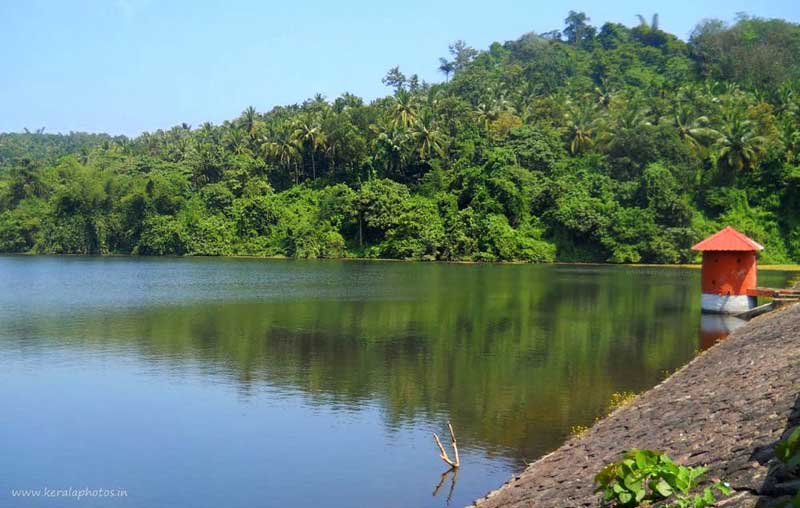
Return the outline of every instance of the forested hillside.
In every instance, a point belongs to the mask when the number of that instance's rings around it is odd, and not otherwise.
[[[692,260],[691,244],[725,224],[733,225],[765,245],[763,262],[800,262],[800,26],[783,21],[741,17],[732,24],[704,20],[686,42],[659,29],[657,15],[631,27],[609,23],[596,28],[583,13],[570,12],[561,31],[533,34],[479,51],[458,41],[439,65],[446,82],[431,85],[394,67],[383,79],[391,93],[370,103],[348,93],[330,101],[320,96],[262,113],[251,107],[223,125],[179,126],[130,139],[105,135],[25,133],[0,134],[0,252],[166,255],[236,255],[314,257],[352,256],[455,260],[585,261],[678,263]]]

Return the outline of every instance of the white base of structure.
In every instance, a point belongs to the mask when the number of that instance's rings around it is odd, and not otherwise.
[[[748,311],[756,306],[757,302],[756,297],[744,295],[729,295],[707,294],[702,294],[701,303],[701,308],[703,312],[724,314],[736,314]]]

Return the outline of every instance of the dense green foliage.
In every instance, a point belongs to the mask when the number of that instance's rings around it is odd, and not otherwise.
[[[791,430],[788,436],[777,445],[775,450],[777,459],[784,464],[790,473],[800,473],[800,425]],[[790,500],[791,508],[800,508],[800,489],[796,489],[795,496]],[[790,505],[787,502],[787,507]]]
[[[787,468],[794,470],[800,469],[800,427],[797,427],[792,430],[787,437],[776,446],[776,455],[780,461],[786,464]]]
[[[595,478],[598,491],[603,493],[603,506],[624,507],[648,506],[652,503],[666,499],[670,501],[668,506],[676,508],[703,508],[715,506],[716,500],[714,489],[724,495],[729,495],[731,490],[726,484],[719,482],[710,487],[706,487],[700,492],[696,492],[701,479],[708,470],[704,467],[688,467],[677,464],[665,454],[649,450],[634,449],[627,452],[621,461],[607,465]]]
[[[239,118],[221,125],[180,126],[131,139],[101,135],[0,134],[0,252],[167,255],[234,255],[318,257],[356,256],[456,260],[594,261],[675,263],[693,260],[690,244],[725,224],[733,225],[765,245],[764,262],[800,262],[800,27],[789,22],[742,17],[731,26],[715,21],[703,22],[686,43],[658,28],[656,19],[632,28],[610,23],[594,28],[583,13],[569,13],[564,31],[523,37],[479,52],[460,42],[451,45],[451,57],[439,60],[447,82],[431,85],[393,68],[383,80],[394,92],[369,104],[348,93],[330,102],[321,97],[260,114],[251,106]]]

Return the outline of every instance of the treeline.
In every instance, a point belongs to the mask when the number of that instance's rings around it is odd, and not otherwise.
[[[193,128],[187,124],[130,139],[105,135],[24,133],[0,134],[0,252],[166,255],[236,255],[314,257],[354,256],[454,260],[594,261],[676,263],[692,261],[691,244],[725,224],[731,224],[767,246],[762,259],[769,262],[800,261],[800,25],[741,16],[731,25],[718,21],[702,22],[686,43],[659,28],[657,15],[631,28],[613,22],[595,28],[583,13],[570,12],[561,31],[533,34],[479,52],[459,40],[439,65],[447,81],[434,85],[392,68],[383,80],[394,92],[370,103],[347,93],[330,102],[321,97],[260,113],[250,106],[235,120]]]

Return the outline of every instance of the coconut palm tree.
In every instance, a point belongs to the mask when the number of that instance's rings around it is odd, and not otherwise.
[[[250,153],[248,136],[244,129],[237,128],[233,128],[227,130],[224,136],[225,148],[238,155]]]
[[[497,120],[503,112],[517,113],[513,103],[506,98],[505,94],[500,94],[498,98],[493,98],[489,101],[478,104],[474,111],[475,118],[480,126],[484,129],[488,129],[489,124]]]
[[[792,163],[800,159],[800,129],[796,123],[788,120],[781,123],[778,131],[779,139],[785,150],[785,158],[786,162]]]
[[[651,124],[647,117],[650,111],[647,107],[642,106],[633,102],[623,104],[618,108],[613,116],[614,127],[618,130],[634,130]]]
[[[312,178],[316,180],[316,152],[325,142],[326,138],[325,134],[316,119],[306,118],[298,123],[292,134],[299,142],[299,147],[308,146],[309,148],[310,156],[312,164]]]
[[[251,136],[255,136],[257,127],[258,119],[258,114],[253,106],[249,106],[242,114],[239,121],[239,126],[244,129],[245,133]]]
[[[455,70],[455,63],[451,62],[444,58],[439,58],[440,64],[438,70],[444,74],[445,74],[445,80],[448,81],[450,76]]]
[[[373,125],[369,127],[376,135],[375,141],[376,149],[372,159],[376,162],[384,162],[387,173],[392,172],[403,174],[402,167],[405,159],[406,147],[409,138],[405,131],[392,127],[387,129]]]
[[[597,121],[593,105],[585,102],[580,102],[569,107],[565,115],[567,133],[567,137],[569,144],[569,149],[572,154],[576,154],[584,152],[593,146],[596,131]]]
[[[659,30],[659,17],[658,13],[653,13],[651,22],[648,24],[647,20],[640,14],[636,14],[639,21],[641,28],[652,30]]]
[[[678,106],[675,111],[673,116],[665,119],[675,127],[680,138],[693,150],[699,154],[704,154],[707,147],[719,137],[719,132],[709,127],[709,119],[705,116],[701,116],[695,117],[688,107]]]
[[[742,114],[738,112],[729,114],[724,125],[719,131],[720,135],[715,143],[716,157],[717,162],[722,164],[727,170],[735,172],[752,169],[756,167],[758,160],[765,150],[766,139],[758,134],[752,121],[743,118]]]
[[[492,107],[484,103],[480,103],[474,110],[474,115],[478,123],[484,130],[488,129],[488,125],[497,118],[498,112],[492,109]]]
[[[444,144],[445,138],[441,131],[438,130],[430,114],[424,114],[419,117],[411,129],[411,136],[415,143],[416,149],[420,159],[424,161],[430,159],[433,153],[444,156]]]
[[[404,89],[399,89],[392,100],[391,113],[394,127],[399,128],[407,128],[415,123],[417,116],[417,107],[415,99],[413,95]]]
[[[261,146],[262,154],[266,157],[272,158],[285,168],[287,172],[291,172],[292,164],[295,163],[295,170],[297,167],[296,161],[300,153],[298,141],[291,131],[285,129],[277,132],[270,138],[264,138]],[[299,179],[298,171],[295,171],[294,181],[297,183]]]
[[[198,130],[197,135],[200,141],[206,143],[215,141],[215,130],[213,124],[209,122],[204,122]]]
[[[606,77],[602,77],[599,85],[594,87],[594,92],[597,104],[604,108],[608,108],[612,101],[617,95],[616,87],[613,86]]]

